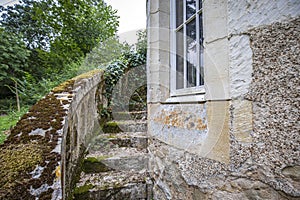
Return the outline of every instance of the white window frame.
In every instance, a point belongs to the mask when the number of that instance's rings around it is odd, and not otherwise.
[[[197,52],[197,57],[196,80],[197,84],[199,83],[200,75],[200,66],[204,71],[203,64],[203,53],[200,52],[200,41],[199,43],[200,37],[200,29],[199,25],[200,15],[202,15],[202,25],[203,23],[203,6],[199,10],[200,2],[201,0],[196,0],[196,13],[186,21],[186,1],[184,1],[183,16],[183,24],[176,28],[176,0],[171,0],[170,3],[170,20],[171,38],[170,47],[171,51],[170,60],[171,69],[170,78],[170,97],[176,97],[193,95],[197,95],[201,94],[203,97],[205,93],[205,85],[198,85],[194,87],[187,87],[187,68],[186,64],[187,56],[187,49],[186,45],[187,41],[186,30],[186,25],[191,21],[196,18],[196,30]],[[176,79],[177,75],[176,66],[176,32],[182,28],[183,25],[184,37],[184,67],[184,88],[180,89],[176,89]],[[202,97],[199,99],[204,100]],[[205,73],[203,71],[202,75]]]

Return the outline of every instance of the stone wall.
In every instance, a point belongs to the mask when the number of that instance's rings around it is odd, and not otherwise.
[[[101,130],[99,110],[104,106],[105,102],[103,94],[104,88],[104,80],[103,73],[98,71],[94,75],[92,70],[91,74],[87,73],[79,76],[74,83],[73,88],[70,92],[72,96],[67,96],[70,94],[59,94],[56,96],[63,98],[68,98],[69,104],[63,105],[68,108],[68,112],[64,122],[62,146],[61,152],[62,158],[61,160],[62,164],[62,179],[63,195],[65,199],[69,199],[76,182],[80,175],[81,169],[81,163],[83,159],[85,151],[91,141],[92,137],[99,133]]]
[[[169,90],[169,76],[170,58],[164,54],[168,50],[165,44],[169,44],[168,37],[156,41],[151,31],[148,32],[148,86],[149,90],[148,97],[148,131],[151,138],[149,144],[150,159],[149,166],[154,182],[154,199],[291,199],[299,199],[300,164],[299,107],[299,43],[299,30],[300,2],[295,0],[259,1],[204,1],[205,51],[209,51],[204,58],[206,93],[205,101],[186,102],[174,101],[170,104],[170,92],[162,92],[164,87]],[[148,1],[148,30],[153,30],[153,27],[166,29],[170,26],[161,19],[170,10],[166,1],[154,1]],[[222,76],[221,87],[217,80],[217,76]],[[163,32],[157,31],[157,35],[163,38]]]
[[[253,74],[251,86],[247,98],[253,102],[253,135],[252,157],[258,168],[257,178],[276,189],[295,196],[300,196],[300,137],[299,133],[300,127],[299,120],[300,122],[300,101],[299,88],[300,82],[299,78],[300,72],[300,41],[299,37],[300,33],[300,18],[280,23],[278,22],[266,27],[261,27],[250,31],[251,46],[253,51]]]
[[[47,95],[33,106],[21,119],[13,129],[4,144],[0,146],[0,199],[50,199],[54,200],[65,199],[69,196],[73,183],[77,176],[76,171],[81,158],[90,138],[93,134],[99,128],[97,108],[101,105],[103,101],[101,93],[103,84],[103,71],[95,70],[72,79],[55,88]]]

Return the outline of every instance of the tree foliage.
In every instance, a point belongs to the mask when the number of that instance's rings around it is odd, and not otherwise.
[[[22,38],[26,45],[28,49],[44,48],[46,49],[51,40],[55,37],[55,32],[53,27],[49,26],[49,23],[46,23],[50,10],[48,10],[48,3],[44,0],[40,1],[28,0],[22,0],[18,3],[13,6],[3,7],[1,9],[2,13],[1,18],[2,18],[0,22],[2,27],[8,32],[24,36]],[[52,0],[49,0],[49,6],[51,9]]]
[[[12,75],[21,80],[25,80],[24,73],[31,75],[37,84],[42,79],[48,80],[66,71],[69,66],[73,66],[73,63],[79,64],[87,54],[98,44],[115,35],[118,25],[118,18],[115,11],[102,0],[21,0],[16,5],[5,7],[0,7],[1,16],[0,19],[1,34],[0,49],[1,53],[0,64],[0,85],[2,91],[6,94],[10,91],[3,88],[4,82],[10,77],[7,75]]]
[[[100,66],[105,66],[114,60],[115,60],[119,59],[122,55],[123,53],[128,52],[129,52],[132,47],[126,43],[122,44],[117,36],[113,36],[104,41],[99,43],[91,52],[87,54],[84,61],[84,65],[88,68],[96,68]]]
[[[5,8],[1,8],[2,12],[0,24],[6,32],[15,33],[22,36],[27,48],[31,50],[30,61],[31,70],[27,70],[36,77],[40,78],[53,69],[55,73],[59,73],[66,65],[79,60],[94,48],[99,42],[104,41],[115,34],[118,26],[118,18],[115,10],[108,6],[102,0],[75,0],[71,1],[67,0],[21,0],[19,4]]]
[[[88,53],[95,45],[111,36],[115,34],[118,26],[118,18],[115,10],[108,6],[101,0],[75,0],[71,1],[67,0],[21,0],[19,4],[5,8],[2,7],[1,26],[5,28],[7,31],[22,34],[28,48],[33,49],[40,49],[47,50],[51,49],[51,45],[56,39],[56,42],[61,41],[75,42],[80,49],[84,54]]]
[[[113,90],[117,87],[124,88],[122,87],[134,88],[136,83],[146,81],[146,68],[145,66],[146,62],[147,42],[146,31],[137,31],[138,40],[132,49],[122,52],[121,56],[117,59],[112,62],[106,67],[104,77],[105,75],[105,86],[106,84],[105,91],[106,89],[105,95],[108,100],[108,111],[105,111],[105,115],[111,115],[111,107],[114,106],[120,107],[124,106],[122,98],[125,98],[125,95],[117,99],[112,100]],[[139,96],[143,96],[142,101],[143,107],[146,103],[146,85],[141,88],[137,88],[137,91],[132,95]],[[127,74],[127,83],[122,83],[124,82],[118,83],[118,82],[123,76],[133,68],[135,68],[132,73]],[[116,86],[117,84],[121,84],[121,86]],[[140,92],[143,95],[139,95]],[[135,102],[135,106],[137,105]]]
[[[0,81],[4,81],[3,80],[7,81],[13,78],[16,78],[22,76],[24,70],[26,69],[27,65],[27,60],[29,55],[29,51],[27,50],[23,41],[16,35],[9,33],[6,32],[2,30],[0,33]]]

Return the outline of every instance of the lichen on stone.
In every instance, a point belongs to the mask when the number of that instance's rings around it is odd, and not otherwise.
[[[22,143],[18,144],[13,144],[5,147],[1,150],[0,159],[0,199],[14,193],[14,188],[19,184],[16,180],[23,180],[25,185],[30,180],[24,181],[24,179],[30,179],[31,175],[27,172],[33,171],[36,167],[38,165],[42,164],[43,158],[43,153],[46,149],[37,143],[31,142],[33,143],[25,144]]]
[[[83,194],[88,192],[88,191],[94,187],[92,184],[85,184],[85,185],[78,187],[75,188],[74,193],[75,195],[79,194]]]

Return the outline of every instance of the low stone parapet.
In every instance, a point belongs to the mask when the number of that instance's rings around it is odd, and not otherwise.
[[[99,70],[95,70],[69,80],[54,89],[47,95],[33,106],[20,120],[12,130],[6,141],[0,147],[0,199],[50,199],[55,200],[71,198],[71,192],[77,177],[84,153],[86,148],[94,134],[100,130],[100,117],[98,109],[103,107],[104,101],[102,94],[104,84],[103,77],[103,71]]]

